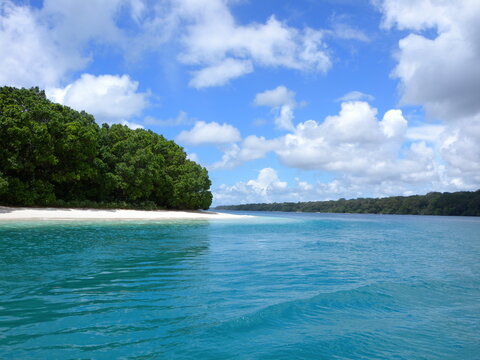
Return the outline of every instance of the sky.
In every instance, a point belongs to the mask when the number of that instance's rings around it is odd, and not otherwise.
[[[0,0],[0,86],[41,87],[51,100],[94,115],[98,123],[117,123],[151,130],[173,140],[184,148],[189,158],[206,167],[212,181],[213,205],[260,202],[309,201],[349,198],[420,194],[436,191],[477,190],[480,185],[480,0],[192,0]]]

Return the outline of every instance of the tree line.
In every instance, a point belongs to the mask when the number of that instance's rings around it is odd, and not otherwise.
[[[327,201],[268,203],[264,203],[222,206],[217,206],[216,209],[225,210],[268,211],[297,212],[345,213],[397,214],[428,215],[480,216],[480,190],[473,192],[458,192],[448,193],[432,192],[425,195],[403,196],[399,196],[383,198],[361,198],[348,200],[343,199]]]
[[[188,159],[180,146],[149,130],[139,129],[133,130],[120,124],[99,126],[92,115],[49,101],[39,88],[21,89],[10,87],[0,87],[0,204],[12,206],[38,206],[111,207],[153,209],[208,209],[212,200],[211,183],[206,169]]]

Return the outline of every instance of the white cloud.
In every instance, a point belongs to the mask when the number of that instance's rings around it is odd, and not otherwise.
[[[413,162],[399,159],[399,154],[406,129],[407,123],[399,110],[389,110],[379,122],[376,117],[377,110],[371,107],[366,102],[343,102],[339,115],[327,117],[323,123],[318,123],[313,120],[298,124],[294,132],[284,137],[284,145],[277,152],[280,159],[285,165],[296,168],[323,170],[337,172],[344,172],[353,176],[371,177],[377,181],[383,177],[400,176],[407,167],[409,171],[422,171],[425,164],[419,159],[417,168]]]
[[[85,74],[80,78],[68,85],[60,86],[72,73],[85,67],[91,59],[82,51],[92,41],[103,43],[114,43],[119,45],[124,39],[114,20],[120,7],[129,2],[122,0],[105,2],[95,0],[88,3],[69,0],[46,0],[41,8],[37,8],[17,5],[8,0],[3,0],[0,5],[0,85],[23,87],[37,86],[47,89],[47,93],[51,99],[79,110],[85,110],[95,116],[99,122],[116,122],[129,121],[131,117],[140,113],[147,103],[147,94],[137,92],[138,84],[127,76],[118,76],[106,75],[96,76]]]
[[[320,182],[310,183],[295,177],[295,184],[289,184],[280,180],[275,172],[271,177],[273,185],[269,184],[268,180],[263,182],[263,186],[258,186],[260,175],[257,179],[238,182],[232,185],[222,184],[213,190],[214,197],[213,201],[214,205],[223,205],[268,202],[288,202],[336,200],[340,198],[379,197],[401,195],[405,196],[430,192],[432,184],[428,182],[417,184],[413,189],[410,183],[393,179],[386,179],[370,183],[363,178],[359,178],[348,176],[342,176],[328,182]],[[453,184],[449,184],[435,183],[436,189],[440,191],[451,191],[457,189],[460,183]],[[281,185],[275,187],[276,183]],[[271,176],[264,176],[268,179]]]
[[[309,183],[304,181],[302,181],[297,177],[296,179],[295,177],[296,184],[297,182],[297,187],[302,191],[311,192],[309,191],[313,190],[313,186]]]
[[[236,60],[228,58],[220,62],[213,64],[193,73],[193,78],[188,84],[193,87],[198,88],[226,85],[231,79],[253,72],[253,67],[251,61]]]
[[[348,93],[337,99],[337,101],[347,102],[348,101],[373,101],[375,98],[371,95],[358,91],[352,91]]]
[[[144,126],[140,124],[124,120],[120,122],[120,124],[128,127],[133,130],[140,129],[144,129]]]
[[[213,170],[220,169],[232,169],[246,162],[256,160],[264,157],[268,153],[277,150],[282,144],[281,139],[276,139],[268,140],[263,137],[259,137],[252,135],[245,138],[240,145],[232,144],[224,153],[221,160],[208,167]]]
[[[10,0],[1,0],[0,5],[0,59],[0,85],[7,85],[21,87],[39,86],[43,88],[58,86],[73,72],[85,68],[92,59],[92,53],[85,50],[90,44],[101,45],[113,45],[121,50],[129,50],[131,42],[128,36],[117,24],[117,18],[123,8],[130,8],[132,17],[139,12],[139,0],[113,0],[109,1],[97,0],[82,1],[70,0],[45,0],[40,8],[18,5]]]
[[[270,90],[269,90],[256,94],[254,101],[254,105],[260,106],[279,107],[287,104],[291,105],[295,105],[295,92],[288,89],[282,85]]]
[[[472,120],[463,121],[459,124],[455,123],[446,127],[445,131],[441,134],[440,147],[442,157],[448,165],[446,169],[448,177],[454,179],[453,184],[459,189],[478,189],[480,182],[480,115]]]
[[[320,136],[328,141],[336,142],[355,143],[363,143],[376,142],[381,135],[378,127],[376,118],[377,110],[371,107],[367,102],[345,102],[341,104],[341,109],[339,115],[327,116],[323,124],[319,126],[314,122],[310,121],[303,124],[299,124],[298,129],[307,136]],[[307,134],[306,132],[314,129],[314,132]]]
[[[254,180],[248,180],[247,185],[251,187],[254,191],[266,196],[268,192],[278,190],[283,191],[287,187],[287,183],[279,180],[277,173],[273,168],[265,168],[260,171],[258,177]]]
[[[104,75],[96,76],[88,74],[83,74],[79,79],[63,88],[57,88],[47,89],[47,96],[54,101],[71,107],[79,111],[83,110],[95,116],[97,121],[110,123],[121,122],[141,113],[148,103],[147,100],[148,94],[144,93],[138,92],[138,82],[134,81],[127,75],[118,76],[114,75]]]
[[[334,36],[342,39],[362,41],[363,42],[369,42],[370,39],[364,32],[345,23],[339,22],[333,23],[333,29],[329,33]]]
[[[390,110],[385,113],[381,122],[380,121],[380,126],[384,135],[388,138],[404,137],[407,129],[407,122],[404,117],[401,110]]]
[[[480,91],[480,69],[478,65],[480,57],[480,2],[476,0],[448,1],[423,0],[417,1],[384,0],[380,6],[384,16],[383,24],[385,28],[397,27],[403,30],[411,30],[417,32],[429,29],[437,30],[437,35],[430,37],[417,33],[412,33],[400,40],[397,58],[398,64],[392,74],[401,80],[402,98],[404,103],[424,106],[430,116],[447,121],[453,121],[480,113],[480,103],[477,98]]]
[[[261,158],[272,152],[276,154],[281,162],[288,167],[305,170],[325,171],[344,175],[358,182],[373,184],[390,181],[397,184],[416,183],[428,181],[439,181],[438,167],[435,162],[434,149],[422,141],[418,141],[406,146],[407,123],[400,110],[388,110],[381,120],[377,119],[377,110],[364,102],[342,102],[340,113],[334,116],[329,116],[321,123],[311,120],[298,124],[294,130],[284,136],[272,139],[254,136],[247,137],[242,143],[233,145],[225,151],[221,160],[211,166],[211,169],[230,168],[238,166],[245,162]]]
[[[238,25],[224,0],[180,0],[175,3],[174,9],[178,17],[182,19],[186,25],[186,31],[182,39],[184,48],[179,59],[186,64],[201,67],[199,71],[194,73],[194,77],[190,84],[195,87],[202,87],[223,85],[232,79],[253,71],[253,66],[279,66],[304,71],[326,72],[332,65],[322,37],[322,32],[307,28],[299,30],[279,21],[273,15],[263,24],[254,23],[246,25]]]
[[[214,206],[221,205],[253,203],[313,201],[335,200],[341,198],[378,197],[397,195],[412,195],[410,183],[399,181],[395,179],[386,179],[372,183],[366,183],[364,178],[359,178],[344,176],[334,179],[329,182],[320,182],[310,183],[297,177],[293,185],[279,179],[276,169],[266,168],[259,171],[257,178],[250,180],[237,182],[232,185],[223,184],[213,189],[214,201]],[[431,191],[430,187],[417,186],[418,193]]]
[[[293,123],[294,115],[294,110],[297,106],[295,99],[295,93],[282,85],[276,88],[256,94],[254,101],[254,104],[258,106],[268,106],[272,108],[272,111],[275,115],[274,121],[278,129],[290,130],[294,129]]]
[[[176,137],[176,141],[186,144],[192,145],[215,144],[222,144],[236,142],[241,140],[240,132],[233,126],[225,123],[221,125],[216,122],[207,123],[203,121],[198,121],[190,131],[183,131]]]
[[[418,141],[418,140],[422,141],[437,142],[440,138],[440,137],[445,131],[445,126],[441,125],[420,125],[422,126],[409,127],[406,132],[406,137],[411,140]]]
[[[284,105],[280,107],[279,112],[275,118],[274,120],[277,127],[277,128],[287,130],[293,130],[294,128],[293,121],[294,117],[293,106],[289,105]]]
[[[130,3],[131,11],[131,15],[134,20],[138,23],[140,23],[143,17],[147,10],[147,8],[143,0],[131,0]]]
[[[382,0],[377,2],[382,11],[384,16],[382,25],[386,28],[391,28],[395,26],[402,30],[412,29],[416,31],[422,30],[426,28],[437,27],[442,30],[448,30],[452,24],[452,14],[453,6],[458,5],[462,6],[468,2],[472,3],[476,1],[448,1],[414,0]]]
[[[256,179],[249,180],[245,182],[238,182],[232,186],[228,186],[223,184],[213,191],[215,204],[230,204],[241,203],[264,202],[270,202],[280,197],[285,198],[286,192],[292,192],[288,188],[287,182],[281,181],[278,177],[276,170],[272,168],[264,168],[260,170]]]
[[[51,34],[60,45],[65,48],[83,46],[89,41],[93,41],[101,43],[113,43],[120,44],[124,42],[126,36],[116,24],[116,19],[122,7],[129,4],[129,0],[111,0],[107,1],[99,0],[90,0],[86,2],[74,0],[45,0],[39,14],[41,17],[40,21],[49,23],[51,30]]]
[[[194,153],[188,153],[187,155],[187,159],[188,159],[195,162],[200,163],[200,160],[198,154]]]
[[[383,14],[383,27],[388,29],[395,27],[402,30],[411,30],[410,34],[400,40],[396,59],[398,63],[393,72],[393,76],[399,79],[403,103],[423,106],[428,116],[445,123],[447,125],[435,127],[431,125],[409,130],[407,134],[411,138],[423,138],[429,141],[435,141],[440,150],[440,155],[445,162],[444,181],[460,189],[471,189],[479,186],[480,152],[480,103],[479,99],[480,89],[480,21],[480,2],[475,0],[447,1],[425,0],[416,1],[410,0],[383,0],[378,5]],[[426,30],[430,31],[427,36]]]
[[[43,87],[56,85],[63,79],[66,73],[83,68],[89,60],[74,49],[65,50],[51,35],[51,31],[47,25],[39,21],[40,13],[26,6],[17,6],[8,0],[0,2],[0,85],[6,85],[20,87],[38,86]]]
[[[286,188],[282,195],[270,193],[266,198],[246,182],[220,188],[216,190],[217,203],[230,203],[268,201],[299,201],[304,195],[306,199],[323,199],[343,197],[386,196],[402,194],[425,193],[435,189],[439,191],[474,190],[480,182],[480,151],[477,143],[480,138],[480,121],[471,121],[467,124],[437,125],[423,125],[410,128],[401,111],[396,109],[388,110],[379,120],[376,110],[366,102],[342,102],[339,114],[326,117],[323,122],[309,120],[298,124],[294,130],[283,136],[271,139],[251,135],[239,144],[234,144],[224,152],[222,159],[211,166],[211,170],[236,167],[245,162],[263,158],[269,153],[275,153],[282,164],[294,169],[327,173],[337,178],[326,184],[304,184],[299,178],[295,186]]]
[[[272,16],[263,23],[237,24],[229,8],[229,0],[167,0],[154,4],[139,0],[91,0],[87,2],[74,0],[45,0],[39,8],[17,5],[12,0],[2,0],[0,7],[0,47],[2,51],[0,83],[5,85],[26,86],[59,87],[73,72],[84,69],[96,54],[91,48],[108,47],[109,51],[117,51],[129,60],[137,58],[145,51],[158,51],[162,44],[169,42],[179,51],[179,61],[193,68],[190,86],[199,88],[224,85],[233,79],[254,71],[254,67],[283,67],[301,71],[326,72],[332,65],[323,38],[323,31],[307,28],[299,29],[291,27]],[[126,29],[120,23],[127,14],[133,19],[133,25]]]

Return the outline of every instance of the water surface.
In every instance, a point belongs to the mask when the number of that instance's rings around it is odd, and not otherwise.
[[[451,217],[321,214],[282,214],[264,213],[265,217],[235,221],[133,222],[34,222],[0,223],[0,358],[11,359],[356,359],[480,359],[480,219]]]

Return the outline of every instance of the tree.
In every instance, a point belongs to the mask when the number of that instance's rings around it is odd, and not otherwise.
[[[180,146],[151,131],[140,129],[134,130],[122,125],[104,125],[99,127],[92,116],[49,101],[39,88],[23,89],[4,87],[0,89],[0,140],[2,144],[0,151],[0,203],[10,205],[50,205],[86,202],[90,205],[119,204],[134,207],[185,209],[209,208],[212,200],[211,185],[206,169],[187,159],[184,151]]]

